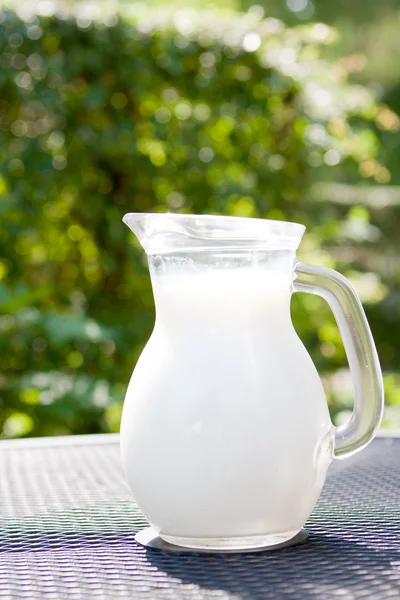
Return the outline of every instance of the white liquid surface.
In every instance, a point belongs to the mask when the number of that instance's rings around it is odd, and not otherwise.
[[[122,453],[125,472],[138,504],[156,529],[167,536],[187,538],[238,538],[246,536],[293,535],[303,526],[319,496],[330,460],[331,424],[322,385],[313,364],[291,324],[289,283],[287,278],[263,269],[246,269],[208,272],[187,276],[180,275],[156,276],[153,281],[157,310],[156,326],[133,374],[125,402],[121,432]]]

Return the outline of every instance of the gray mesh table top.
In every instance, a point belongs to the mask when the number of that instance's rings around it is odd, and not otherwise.
[[[81,599],[185,599],[189,600],[338,598],[350,600],[400,598],[400,439],[378,438],[363,452],[345,461],[336,461],[331,467],[322,496],[307,525],[310,537],[304,545],[271,552],[210,555],[169,553],[140,546],[134,540],[134,533],[147,524],[135,505],[123,477],[119,458],[118,437],[92,436],[73,440],[12,444],[0,441],[0,598]]]

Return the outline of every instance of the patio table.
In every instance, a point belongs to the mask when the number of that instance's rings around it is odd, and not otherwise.
[[[140,546],[134,539],[135,533],[147,523],[136,506],[124,479],[120,464],[118,435],[94,435],[73,437],[0,442],[0,599],[108,599],[128,598],[149,600],[166,599],[208,600],[337,598],[350,600],[400,598],[400,437],[380,437],[362,452],[349,459],[332,463],[323,493],[307,525],[309,539],[302,545],[280,550],[231,554],[170,553]]]

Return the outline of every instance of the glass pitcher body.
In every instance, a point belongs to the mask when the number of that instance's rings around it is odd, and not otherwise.
[[[176,215],[127,215],[124,220],[137,234],[147,252],[156,308],[155,328],[133,372],[126,396],[121,425],[121,447],[124,469],[136,500],[154,529],[164,540],[178,545],[206,549],[265,547],[288,540],[297,534],[309,516],[320,494],[329,464],[346,432],[339,432],[331,423],[323,387],[312,361],[294,329],[290,317],[290,296],[296,288],[296,250],[304,230],[302,225],[240,218]],[[380,414],[380,400],[375,398],[377,407],[370,419],[369,440],[374,433]]]

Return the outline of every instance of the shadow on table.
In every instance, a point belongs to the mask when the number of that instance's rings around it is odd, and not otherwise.
[[[310,533],[310,538],[305,544],[277,551],[240,554],[224,554],[174,553],[140,547],[134,540],[134,532],[110,529],[106,531],[83,531],[29,530],[0,531],[0,553],[62,552],[65,557],[65,552],[86,549],[89,561],[92,554],[105,563],[114,565],[114,569],[124,569],[126,564],[135,574],[134,583],[149,576],[149,566],[164,576],[160,579],[154,578],[154,591],[158,589],[157,580],[175,590],[178,581],[192,590],[193,586],[203,591],[228,593],[236,600],[302,599],[315,598],[326,600],[339,596],[346,600],[400,598],[400,525],[383,523],[378,528],[365,526],[362,537],[359,531],[352,533],[347,530],[345,536]],[[184,597],[185,591],[181,590],[179,597]]]
[[[373,548],[365,542],[345,540],[323,535],[310,535],[309,541],[300,546],[278,551],[247,554],[206,555],[202,554],[173,554],[151,549],[146,550],[147,560],[159,570],[187,585],[195,585],[202,589],[225,591],[240,599],[318,598],[325,599],[340,596],[347,599],[365,598],[379,600],[385,597],[400,597],[400,552],[399,547],[400,527],[397,532],[392,531],[393,549],[383,543],[381,548]]]

